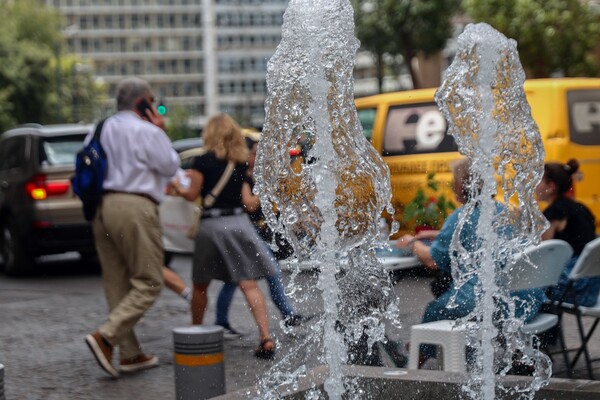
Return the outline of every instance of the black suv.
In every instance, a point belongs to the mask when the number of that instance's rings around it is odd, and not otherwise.
[[[79,251],[84,258],[95,254],[91,225],[85,221],[80,200],[71,191],[70,178],[74,173],[74,162],[76,153],[82,148],[84,139],[91,126],[78,124],[72,124],[45,126],[34,124],[27,124],[0,134],[0,263],[6,274],[13,275],[28,273],[35,264],[35,258],[42,255],[63,253],[69,251]]]

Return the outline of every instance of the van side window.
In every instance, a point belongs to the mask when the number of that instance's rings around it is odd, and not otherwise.
[[[374,123],[376,116],[376,109],[374,108],[365,109],[357,110],[359,119],[361,123],[363,129],[363,133],[366,138],[371,142],[372,140],[372,136]]]
[[[575,90],[567,92],[567,97],[569,116],[570,137],[572,142],[582,145],[600,145],[600,89],[596,90]]]
[[[390,107],[385,125],[383,145],[383,155],[402,155],[447,152],[457,151],[457,147],[452,137],[447,134],[447,123],[435,103],[424,103]]]

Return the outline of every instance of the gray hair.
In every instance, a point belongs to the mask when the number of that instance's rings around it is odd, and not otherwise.
[[[135,77],[130,77],[122,80],[117,87],[117,94],[116,98],[117,102],[117,111],[130,110],[134,110],[138,99],[143,98],[152,93],[150,85],[143,79]]]
[[[471,174],[471,163],[469,159],[464,157],[450,163],[450,167],[452,171],[454,180],[463,184],[468,181]]]
[[[464,157],[451,163],[450,166],[453,174],[454,180],[460,184],[464,196],[467,201],[473,197],[479,195],[483,187],[483,181],[477,172],[471,170],[472,164],[468,158]]]

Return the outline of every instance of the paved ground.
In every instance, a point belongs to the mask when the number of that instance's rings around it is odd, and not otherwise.
[[[99,273],[74,262],[62,262],[43,266],[48,272],[24,279],[14,279],[0,275],[0,363],[5,364],[5,390],[7,400],[37,399],[174,399],[174,371],[172,351],[172,328],[189,325],[190,320],[188,307],[178,296],[166,291],[139,325],[137,330],[145,350],[157,354],[161,360],[160,367],[147,372],[114,380],[105,375],[96,364],[84,343],[83,337],[98,326],[107,313]],[[314,327],[314,320],[304,326],[286,331],[281,327],[274,306],[270,303],[272,329],[280,350],[274,362],[254,359],[253,350],[258,342],[258,337],[242,296],[237,292],[230,314],[233,326],[246,333],[243,339],[225,341],[225,358],[227,393],[254,385],[258,378],[265,377],[272,364],[308,355],[308,367],[321,363],[312,348],[303,347],[306,336],[311,334]],[[420,321],[424,306],[431,297],[427,277],[405,274],[394,287],[401,299],[403,328],[389,330],[389,337],[398,341],[407,341],[409,334],[409,326]],[[306,300],[296,304],[297,311],[307,314],[321,314],[323,306],[316,288],[316,274],[308,272],[297,277],[301,289],[298,294]],[[187,280],[189,275],[189,258],[177,257],[173,265]],[[575,324],[568,316],[566,327],[569,343],[576,343]],[[592,346],[595,357],[600,356],[600,340],[594,340]],[[212,305],[220,284],[210,286],[210,295]],[[207,322],[215,320],[212,306],[207,314]],[[585,376],[580,368],[576,375]],[[600,368],[596,368],[596,374],[600,377]],[[285,274],[286,281],[291,277]]]

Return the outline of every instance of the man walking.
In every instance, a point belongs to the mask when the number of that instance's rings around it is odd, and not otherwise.
[[[155,301],[160,292],[163,282],[162,273],[163,253],[158,205],[164,196],[164,187],[170,177],[174,175],[179,165],[179,159],[164,131],[164,119],[156,111],[152,90],[147,82],[138,78],[126,78],[117,87],[117,113],[105,120],[100,139],[107,158],[107,175],[103,185],[104,195],[93,221],[93,230],[96,247],[102,268],[104,289],[110,312],[106,322],[84,339],[101,367],[113,377],[117,377],[119,373],[113,364],[113,348],[119,346],[121,372],[133,372],[153,367],[159,363],[157,357],[143,353],[134,331],[134,326]],[[93,129],[88,135],[87,141],[93,136]]]

